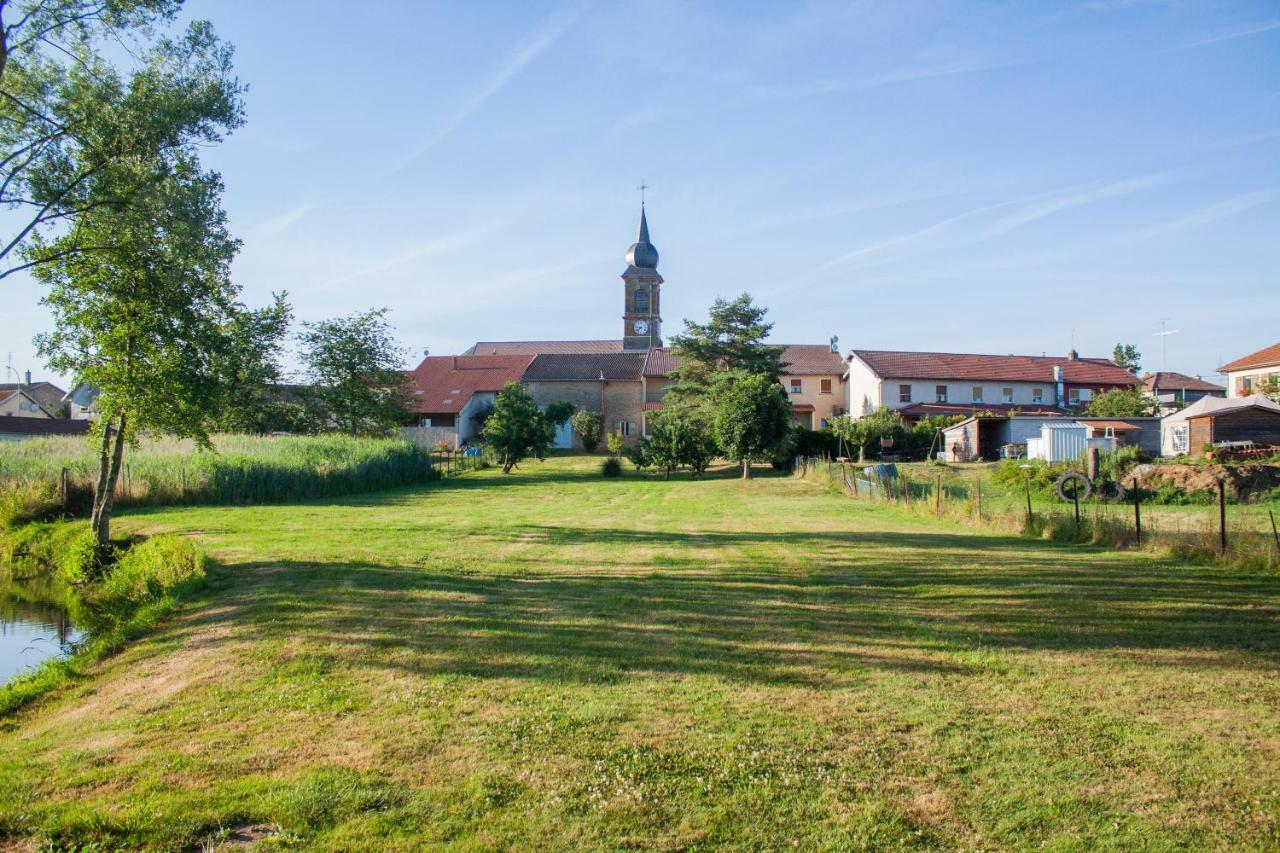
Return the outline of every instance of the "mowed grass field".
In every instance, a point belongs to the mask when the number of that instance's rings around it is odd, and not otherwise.
[[[618,849],[1177,848],[1260,849],[1280,846],[1280,578],[945,527],[849,499],[797,478],[599,479],[597,460],[568,457],[375,495],[290,506],[161,509],[123,516],[120,528],[197,536],[218,561],[210,588],[161,631],[107,662],[75,686],[11,720],[0,734],[0,848],[97,841],[103,849],[257,844],[308,849]]]

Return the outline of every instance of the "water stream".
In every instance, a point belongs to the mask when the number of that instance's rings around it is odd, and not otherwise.
[[[67,586],[49,573],[26,578],[9,578],[0,573],[0,684],[36,667],[47,659],[67,654],[85,637],[85,632],[75,625],[70,614],[70,592]]]

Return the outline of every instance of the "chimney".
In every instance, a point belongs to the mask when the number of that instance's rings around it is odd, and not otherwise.
[[[31,381],[31,373],[28,369],[25,373],[25,386],[31,386],[32,382]]]
[[[452,369],[456,371],[458,368],[458,358],[455,354],[452,358]]]
[[[1055,406],[1063,409],[1065,400],[1064,379],[1063,369],[1061,365],[1053,365],[1053,378],[1055,386]]]
[[[1079,359],[1078,352],[1073,348],[1067,351],[1067,359],[1070,361],[1075,361]]]

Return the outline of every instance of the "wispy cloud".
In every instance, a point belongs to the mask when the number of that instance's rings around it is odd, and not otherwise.
[[[1070,209],[1148,189],[1168,180],[1168,175],[1155,174],[1098,185],[1068,188],[983,206],[948,217],[916,230],[889,239],[866,245],[838,256],[820,265],[819,271],[827,271],[859,260],[881,263],[892,257],[893,251],[921,244],[935,243],[934,247],[968,244],[1002,235],[1037,221]]]
[[[999,63],[964,61],[938,65],[911,67],[889,70],[857,78],[828,78],[792,83],[774,84],[755,87],[759,94],[778,97],[797,97],[829,94],[878,88],[884,86],[989,70],[1002,67]]]
[[[366,264],[348,271],[326,282],[323,287],[328,288],[388,271],[412,262],[420,261],[478,244],[500,229],[501,223],[491,222],[484,225],[458,231],[401,251],[397,253]]]
[[[494,73],[451,114],[406,155],[402,165],[410,164],[451,134],[522,73],[527,67],[558,42],[588,8],[586,2],[559,9],[528,34],[507,53]]]
[[[1240,25],[1184,44],[1180,47],[1189,48],[1247,37],[1270,31],[1280,29],[1280,19],[1273,19],[1257,23]]]
[[[1228,198],[1209,204],[1190,214],[1134,231],[1126,235],[1126,240],[1140,240],[1164,234],[1192,230],[1239,214],[1268,202],[1275,196],[1275,190],[1267,189]]]
[[[274,235],[282,233],[295,223],[313,211],[317,206],[315,202],[304,201],[279,214],[266,219],[259,225],[259,231],[266,235]]]

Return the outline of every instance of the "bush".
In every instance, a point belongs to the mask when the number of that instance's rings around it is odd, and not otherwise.
[[[205,558],[190,541],[174,535],[165,535],[148,539],[128,549],[105,575],[100,586],[91,593],[95,603],[112,610],[125,606],[138,606],[159,600],[170,593],[203,581],[205,574]]]
[[[573,430],[578,433],[583,447],[588,452],[595,452],[599,446],[603,432],[603,420],[600,413],[584,409],[575,412],[570,421]]]
[[[602,475],[606,477],[619,477],[622,473],[622,468],[620,460],[616,457],[611,456],[602,462],[601,471]]]
[[[1113,480],[1119,480],[1135,465],[1145,460],[1140,448],[1136,445],[1120,446],[1114,451],[1101,453],[1099,460],[1099,473],[1102,478]]]
[[[115,550],[112,543],[100,544],[92,531],[81,529],[66,545],[59,560],[59,567],[63,576],[69,583],[78,584],[97,580],[107,573],[115,557]]]

